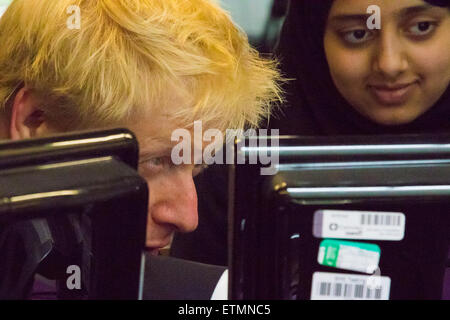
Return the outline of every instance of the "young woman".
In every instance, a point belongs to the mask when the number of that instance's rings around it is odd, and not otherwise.
[[[284,27],[279,48],[285,75],[296,80],[290,82],[288,102],[290,106],[283,110],[286,116],[271,122],[271,127],[279,127],[281,132],[318,135],[355,134],[417,133],[450,131],[450,99],[449,95],[450,65],[450,1],[422,0],[381,1],[339,0],[311,1],[292,1],[289,16]],[[372,30],[367,29],[367,8],[371,5],[378,5],[380,9],[381,28]]]
[[[292,1],[290,14],[285,24],[279,48],[286,76],[296,79],[289,84],[289,105],[284,110],[284,116],[271,122],[271,127],[279,127],[282,134],[322,135],[331,136],[335,135],[396,134],[411,133],[418,134],[450,132],[450,1],[401,0],[397,1],[336,0],[314,1]],[[391,299],[437,299],[441,297],[445,266],[449,248],[450,220],[447,214],[440,212],[422,212],[418,210],[407,215],[407,244],[383,243],[380,264],[381,274],[391,276]],[[369,29],[367,8],[372,5],[380,6],[381,29]]]
[[[277,117],[270,120],[270,127],[280,129],[280,134],[317,135],[348,135],[450,132],[450,0],[400,0],[396,1],[384,0],[291,0],[290,10],[282,32],[278,50],[285,76],[291,80],[286,88],[288,104]],[[381,262],[381,272],[390,274],[394,278],[391,298],[415,299],[440,298],[448,246],[448,218],[443,214],[426,217],[417,217],[417,223],[411,223],[410,233],[420,235],[420,245],[415,252],[407,251],[398,252],[395,247],[384,246]],[[199,176],[196,182],[199,198],[200,225],[197,232],[175,239],[172,252],[178,256],[204,262],[226,264],[226,168],[214,167]],[[371,4],[380,7],[381,29],[369,30],[367,26],[367,9]]]

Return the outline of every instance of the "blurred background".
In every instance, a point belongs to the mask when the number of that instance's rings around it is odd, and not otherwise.
[[[3,14],[9,4],[12,0],[0,0],[0,17]]]
[[[220,4],[228,11],[230,12],[235,22],[246,31],[249,36],[255,39],[261,38],[265,31],[266,23],[269,19],[271,10],[274,0],[220,0]]]
[[[250,43],[261,52],[271,52],[276,44],[281,27],[283,23],[288,4],[288,0],[220,0],[220,5],[230,13],[235,23],[243,29],[248,36]]]

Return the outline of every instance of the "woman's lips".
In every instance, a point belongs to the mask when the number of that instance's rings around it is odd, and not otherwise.
[[[390,86],[386,85],[369,85],[369,88],[372,94],[378,102],[384,105],[400,105],[405,103],[413,93],[414,89],[416,88],[417,82],[410,82],[412,83],[394,85]]]

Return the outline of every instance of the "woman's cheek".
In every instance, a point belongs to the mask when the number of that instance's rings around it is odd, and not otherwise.
[[[334,55],[332,66],[330,64],[330,68],[335,70],[331,72],[335,77],[346,84],[350,84],[351,83],[353,87],[364,80],[369,64],[368,59],[361,54],[355,53],[354,52],[345,50],[346,51],[338,50]]]

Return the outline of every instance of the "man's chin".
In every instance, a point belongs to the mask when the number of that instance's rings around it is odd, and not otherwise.
[[[160,254],[159,250],[161,249],[158,248],[146,248],[146,250],[150,255],[154,256],[158,256]]]

